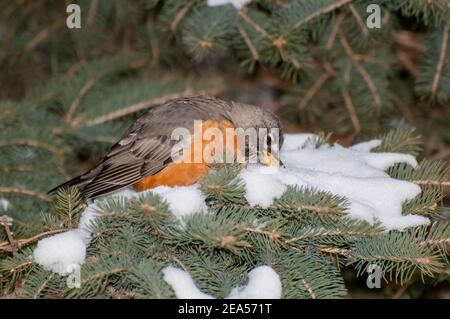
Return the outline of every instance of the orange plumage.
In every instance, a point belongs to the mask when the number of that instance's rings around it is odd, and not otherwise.
[[[178,163],[171,163],[164,169],[157,174],[146,177],[133,185],[134,189],[137,191],[142,191],[163,185],[168,186],[185,186],[194,184],[197,182],[204,176],[208,169],[208,163],[205,159],[205,155],[204,151],[206,146],[212,141],[204,136],[205,131],[211,128],[217,128],[222,132],[223,140],[223,145],[227,145],[227,137],[231,136],[234,140],[232,143],[234,149],[231,150],[232,154],[237,156],[238,149],[237,136],[228,134],[227,135],[226,128],[233,129],[233,125],[228,121],[205,121],[201,127],[201,130],[197,133],[201,136],[194,135],[190,149],[183,153],[183,159]],[[201,141],[203,147],[195,147],[195,141]],[[201,158],[201,163],[194,163],[194,158]]]

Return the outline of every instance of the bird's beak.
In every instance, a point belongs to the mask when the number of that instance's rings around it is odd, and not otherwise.
[[[262,154],[262,159],[261,163],[267,166],[272,167],[272,166],[279,167],[285,167],[285,166],[281,160],[273,155],[273,154],[267,151],[263,151]]]

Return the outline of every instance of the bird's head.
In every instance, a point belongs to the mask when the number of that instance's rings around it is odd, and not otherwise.
[[[232,102],[231,114],[235,127],[239,130],[243,131],[245,135],[245,153],[249,161],[254,160],[268,166],[284,166],[279,157],[279,152],[282,146],[284,139],[282,125],[280,119],[273,113],[269,111],[253,105]],[[256,130],[256,139],[252,137]]]

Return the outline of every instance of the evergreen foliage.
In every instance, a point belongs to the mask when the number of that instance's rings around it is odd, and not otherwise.
[[[35,224],[33,230],[14,231],[22,225],[13,221],[14,242],[5,237],[0,246],[4,258],[0,263],[4,293],[14,289],[20,297],[46,297],[165,298],[173,297],[173,291],[163,279],[161,269],[171,264],[189,271],[199,288],[218,297],[226,297],[232,288],[245,283],[247,272],[257,265],[267,264],[279,272],[283,286],[283,296],[289,298],[327,298],[344,297],[346,290],[339,267],[354,267],[360,275],[365,276],[369,264],[378,264],[385,272],[386,279],[404,283],[414,276],[435,277],[448,271],[447,251],[450,233],[447,222],[437,220],[430,225],[412,228],[406,231],[384,231],[379,225],[348,219],[344,213],[346,206],[345,199],[311,189],[291,188],[269,208],[251,207],[246,203],[237,165],[215,165],[202,182],[202,189],[207,198],[208,213],[191,215],[180,222],[172,215],[166,202],[157,195],[149,193],[134,199],[119,198],[105,199],[99,205],[101,214],[91,226],[93,235],[86,262],[81,268],[82,288],[68,288],[64,277],[48,271],[35,264],[31,258],[29,246],[44,236],[72,228],[83,205],[76,189],[59,192],[51,210],[45,212],[39,226]],[[414,213],[439,218],[437,204],[442,198],[442,188],[426,183],[422,196],[404,204],[404,214]],[[438,177],[432,184],[438,183],[443,174],[442,165],[425,163],[416,174],[407,173],[405,167],[391,168],[390,173],[406,180],[418,182],[417,178]],[[389,150],[388,138],[381,144]]]

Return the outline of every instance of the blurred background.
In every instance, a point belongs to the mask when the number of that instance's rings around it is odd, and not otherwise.
[[[14,210],[3,201],[0,206],[23,225],[18,231],[29,231],[49,201],[46,191],[61,182],[91,167],[139,113],[150,107],[171,98],[196,94],[206,94],[262,106],[275,112],[281,117],[287,132],[332,133],[331,140],[345,145],[376,136],[394,128],[414,130],[421,136],[423,152],[421,157],[446,161],[450,160],[450,3],[446,0],[425,1],[275,0],[234,1],[234,4],[216,5],[228,1],[184,0],[84,1],[16,0],[0,0],[0,148],[0,197],[14,203]],[[359,281],[349,272],[350,297],[440,297],[449,298],[450,293],[443,283],[436,286],[414,282],[403,287],[383,284],[383,289],[367,290],[364,280]]]

